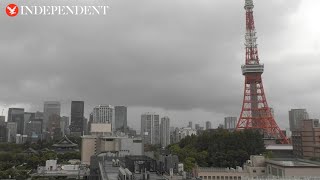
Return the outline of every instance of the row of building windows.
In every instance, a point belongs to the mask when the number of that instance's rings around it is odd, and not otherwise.
[[[241,176],[201,176],[199,177],[203,180],[241,180]]]

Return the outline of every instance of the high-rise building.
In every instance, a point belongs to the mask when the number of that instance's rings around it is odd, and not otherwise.
[[[88,135],[88,119],[84,117],[83,120],[83,135]]]
[[[212,129],[212,126],[210,121],[207,121],[206,124],[206,130],[211,129]]]
[[[35,142],[40,139],[42,138],[42,119],[33,119],[29,121],[26,124],[26,129],[25,134],[30,138],[31,138],[32,141]]]
[[[61,107],[60,102],[56,101],[47,101],[45,102],[44,103],[43,121],[43,131],[47,131],[48,125],[48,121],[49,123],[50,117],[51,117],[51,121],[58,120],[55,118],[59,117],[60,119],[60,115]],[[41,116],[41,113],[37,112],[36,115],[37,116]],[[54,116],[52,117],[50,116]],[[59,123],[60,125],[60,122]]]
[[[62,137],[62,132],[60,126],[60,116],[56,114],[51,114],[53,115],[50,115],[48,120],[47,127],[47,131],[49,135],[50,136],[52,137],[50,138],[60,139],[58,138]]]
[[[79,136],[83,135],[84,127],[83,128],[84,122],[84,101],[72,101],[71,106],[71,121],[69,129],[70,129],[70,133],[73,135]]]
[[[6,142],[7,140],[7,129],[5,120],[5,116],[0,116],[0,142]]]
[[[300,124],[300,128],[292,130],[292,137],[293,153],[296,157],[300,158],[304,158],[308,159],[313,158],[319,158],[320,156],[320,146],[319,148],[320,142],[320,127],[319,120],[317,119],[309,119],[305,120],[301,120]]]
[[[60,118],[60,126],[62,133],[63,136],[69,134],[69,117],[64,116]]]
[[[302,122],[304,120],[309,119],[309,116],[306,110],[307,109],[291,109],[289,112],[289,118],[290,130],[293,131],[297,129],[301,128]]]
[[[127,107],[125,106],[115,106],[115,129],[124,132],[127,127]]]
[[[89,117],[88,126],[88,134],[91,134],[91,125],[93,122],[93,113],[90,113]]]
[[[0,116],[0,125],[5,125],[5,116]]]
[[[151,144],[155,145],[160,144],[160,134],[159,119],[159,115],[154,113],[148,113],[150,112],[141,115],[141,136],[144,140],[145,144]]]
[[[160,143],[162,147],[167,147],[170,143],[170,121],[169,117],[163,117],[162,119],[161,117],[160,132]]]
[[[100,106],[96,106],[93,110],[93,123],[96,124],[111,124],[112,132],[114,132],[115,128],[115,110],[113,106],[109,105],[98,105]]]
[[[231,130],[235,130],[237,121],[237,117],[225,117],[224,120],[224,129]]]
[[[15,122],[7,122],[7,138],[8,138],[7,142],[14,142],[16,141],[17,127],[17,123]]]
[[[29,112],[25,112],[24,115],[24,126],[23,135],[27,135],[26,131],[27,129],[27,123],[29,123],[29,122],[34,120],[35,118],[35,113]]]
[[[9,108],[8,113],[8,122],[15,122],[17,126],[17,132],[15,133],[20,134],[22,135],[24,132],[24,124],[25,126],[24,119],[24,109],[22,108]]]
[[[201,129],[200,124],[195,124],[195,128],[196,130],[200,130]]]
[[[114,107],[110,105],[98,105],[100,106],[96,106],[93,111],[93,122],[96,123],[107,123],[112,124],[113,120],[114,122],[115,114]]]
[[[189,126],[192,130],[192,121],[189,121],[189,123],[188,128]]]

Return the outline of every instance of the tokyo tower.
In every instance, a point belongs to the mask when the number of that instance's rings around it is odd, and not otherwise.
[[[254,6],[253,4],[253,0],[245,0],[246,20],[246,27],[245,42],[246,56],[245,65],[241,65],[242,73],[245,77],[244,94],[242,109],[237,125],[237,130],[246,129],[255,129],[264,135],[265,138],[274,138],[280,140],[280,142],[284,144],[288,144],[289,142],[287,138],[283,133],[278,126],[268,105],[267,102],[261,76],[264,70],[264,65],[259,63],[258,50],[256,40],[257,40],[254,22],[253,11]]]

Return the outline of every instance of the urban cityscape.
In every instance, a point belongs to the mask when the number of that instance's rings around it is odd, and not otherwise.
[[[261,15],[256,18],[254,9],[264,3],[251,0],[242,0],[242,7],[234,7],[244,14],[243,19],[236,17],[244,36],[244,45],[242,45],[243,63],[238,74],[245,84],[235,91],[244,95],[235,100],[226,98],[234,92],[226,86],[223,91],[227,101],[231,101],[238,111],[212,119],[195,116],[188,119],[178,119],[166,110],[159,112],[157,106],[136,112],[140,119],[131,118],[130,113],[131,103],[125,103],[138,94],[134,92],[116,88],[110,93],[91,84],[82,89],[81,92],[91,90],[99,95],[97,99],[87,102],[87,98],[82,93],[78,98],[62,99],[52,94],[36,100],[39,104],[33,104],[33,108],[17,103],[1,104],[0,127],[0,179],[33,180],[72,179],[103,180],[226,180],[273,180],[277,179],[300,180],[320,180],[320,128],[319,117],[315,116],[304,104],[292,104],[286,112],[288,119],[280,118],[276,114],[279,110],[275,108],[283,105],[275,105],[268,97],[281,87],[270,87],[262,74],[273,73],[268,65],[269,61],[261,57],[270,52],[258,51],[258,38],[260,34],[257,27],[262,24]],[[169,98],[168,107],[178,106],[185,103],[193,109],[198,109],[190,103],[216,103],[224,109],[230,108],[219,101],[197,101],[197,97],[184,101],[188,96],[179,92]],[[155,95],[143,90],[143,85],[138,80],[128,82],[144,94],[143,98],[153,101],[167,101],[166,93]],[[104,81],[104,79],[123,79],[122,72],[111,72],[102,77],[94,76],[95,84],[107,83],[107,86],[117,86],[123,82]],[[33,95],[54,89],[54,87],[42,88],[36,83],[30,81],[24,88],[34,86],[41,91],[35,91],[23,101],[27,104],[27,99],[34,99]],[[109,102],[103,98],[104,94],[118,94],[125,94],[122,100],[115,104],[115,99]],[[81,72],[83,78],[79,84],[85,84],[91,71],[100,71],[102,67],[88,66],[88,72]],[[196,91],[199,87],[196,79],[190,79],[190,91],[195,91],[199,94],[207,91]],[[157,79],[152,79],[151,89],[167,90],[162,88]],[[148,68],[146,64],[144,76],[151,76],[156,70]],[[72,65],[73,71],[80,71],[81,62]],[[283,77],[277,77],[271,81],[283,81]],[[11,96],[0,101],[2,103],[16,96]],[[59,77],[49,83],[60,83]],[[304,83],[297,80],[295,84],[300,87]],[[64,47],[69,51],[79,51],[69,47]],[[220,81],[229,74],[223,72]],[[141,99],[141,107],[147,107]],[[92,102],[103,101],[92,106]],[[67,93],[69,89],[65,88],[62,93]],[[128,57],[135,56],[127,52]],[[210,82],[219,86],[219,82]],[[99,50],[94,49],[95,53],[99,54]],[[56,49],[47,50],[54,53]],[[240,47],[243,41],[236,44]],[[181,75],[177,79],[184,80]],[[164,66],[160,62],[157,66]],[[129,67],[120,67],[125,70]],[[95,30],[88,32],[94,34]],[[160,39],[158,43],[164,43]],[[265,41],[259,41],[262,45]]]

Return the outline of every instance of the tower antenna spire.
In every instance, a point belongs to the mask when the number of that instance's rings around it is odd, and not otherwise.
[[[288,144],[289,142],[287,138],[283,133],[278,126],[268,105],[267,102],[261,76],[264,71],[264,65],[260,63],[258,54],[258,50],[256,40],[257,40],[255,27],[253,13],[253,0],[245,0],[246,20],[245,47],[246,51],[246,55],[245,64],[241,66],[242,70],[242,73],[245,77],[245,82],[243,103],[241,113],[237,125],[237,130],[246,129],[255,129],[259,131],[263,134],[265,138],[273,138],[279,140],[284,144]]]

